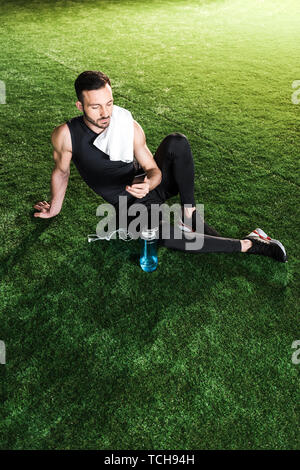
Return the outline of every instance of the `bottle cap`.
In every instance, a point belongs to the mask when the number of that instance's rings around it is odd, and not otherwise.
[[[146,239],[147,240],[152,240],[157,238],[156,235],[157,230],[158,232],[158,227],[154,227],[156,228],[147,229],[143,229],[141,233],[142,238]]]

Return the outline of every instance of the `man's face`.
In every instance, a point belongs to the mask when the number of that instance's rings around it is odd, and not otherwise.
[[[104,130],[109,126],[111,118],[113,107],[113,99],[111,87],[107,83],[105,87],[95,90],[84,90],[82,94],[83,94],[83,105],[79,100],[76,103],[77,108],[82,111],[86,120],[98,128]]]

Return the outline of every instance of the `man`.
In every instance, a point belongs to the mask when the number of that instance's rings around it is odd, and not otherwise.
[[[70,164],[72,160],[83,179],[94,191],[119,210],[119,196],[126,196],[129,206],[137,201],[150,209],[152,204],[161,204],[171,197],[179,193],[182,207],[182,215],[179,227],[186,232],[195,232],[199,215],[195,207],[194,190],[194,164],[190,145],[185,135],[178,133],[170,134],[164,138],[153,157],[147,145],[143,129],[132,117],[129,111],[114,104],[110,78],[100,71],[85,71],[78,76],[75,82],[75,88],[77,96],[76,107],[82,114],[55,128],[52,134],[53,156],[55,164],[51,180],[52,199],[50,203],[42,201],[33,206],[38,212],[33,213],[35,217],[46,218],[53,217],[61,211],[70,172]],[[285,250],[280,241],[272,239],[260,229],[253,230],[247,237],[240,240],[221,237],[219,233],[204,222],[204,234],[195,234],[204,239],[202,248],[192,252],[241,252],[265,255],[282,262],[288,261]],[[174,227],[171,227],[170,239],[160,239],[161,245],[178,250],[187,251],[186,238],[174,239]],[[142,170],[146,173],[145,177],[137,177]]]

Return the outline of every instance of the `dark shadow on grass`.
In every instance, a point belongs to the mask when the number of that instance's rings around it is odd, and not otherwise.
[[[7,275],[10,269],[17,263],[21,261],[25,253],[36,243],[40,236],[53,222],[53,218],[46,219],[36,218],[36,228],[27,235],[21,239],[23,240],[16,249],[10,254],[1,260],[0,273],[0,279]],[[33,218],[33,211],[28,211],[28,216]]]
[[[82,317],[90,319],[96,328],[109,329],[122,338],[122,343],[139,342],[141,347],[151,344],[156,334],[156,328],[160,321],[164,319],[166,310],[181,309],[183,314],[189,306],[203,297],[206,299],[215,295],[215,286],[224,283],[224,279],[243,278],[250,283],[257,293],[265,291],[268,299],[281,310],[284,306],[284,299],[286,272],[286,266],[267,258],[241,254],[203,253],[187,253],[162,247],[158,248],[159,266],[154,273],[144,273],[139,266],[140,240],[127,242],[117,239],[109,241],[84,242],[82,248],[62,263],[44,279],[40,286],[36,286],[35,292],[28,291],[28,303],[41,301],[46,293],[48,299],[60,295],[62,308],[64,293],[74,298],[74,308],[79,316],[82,307]],[[204,306],[199,311],[199,322],[204,324],[210,320]],[[26,296],[25,292],[19,307],[15,304],[14,309],[23,308]],[[34,238],[31,234],[22,249],[31,244]],[[35,233],[35,240],[42,231],[41,227]],[[18,260],[18,255],[14,253],[14,259]],[[238,289],[236,295],[241,295]]]

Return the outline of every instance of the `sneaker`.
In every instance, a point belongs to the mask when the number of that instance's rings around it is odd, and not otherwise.
[[[287,262],[288,258],[287,257],[286,251],[284,247],[281,242],[268,236],[262,229],[258,228],[251,232],[248,236],[247,236],[242,239],[248,239],[252,241],[252,245],[250,249],[245,253],[263,255],[271,257],[280,262]]]
[[[184,216],[184,210],[182,207],[181,212],[181,217],[180,215],[178,226],[180,230],[188,232],[196,232],[196,218],[201,217],[200,213],[196,210],[194,210],[191,217]],[[214,228],[207,225],[205,221],[204,222],[203,226],[204,228],[204,234],[217,237],[221,237],[221,236]]]

